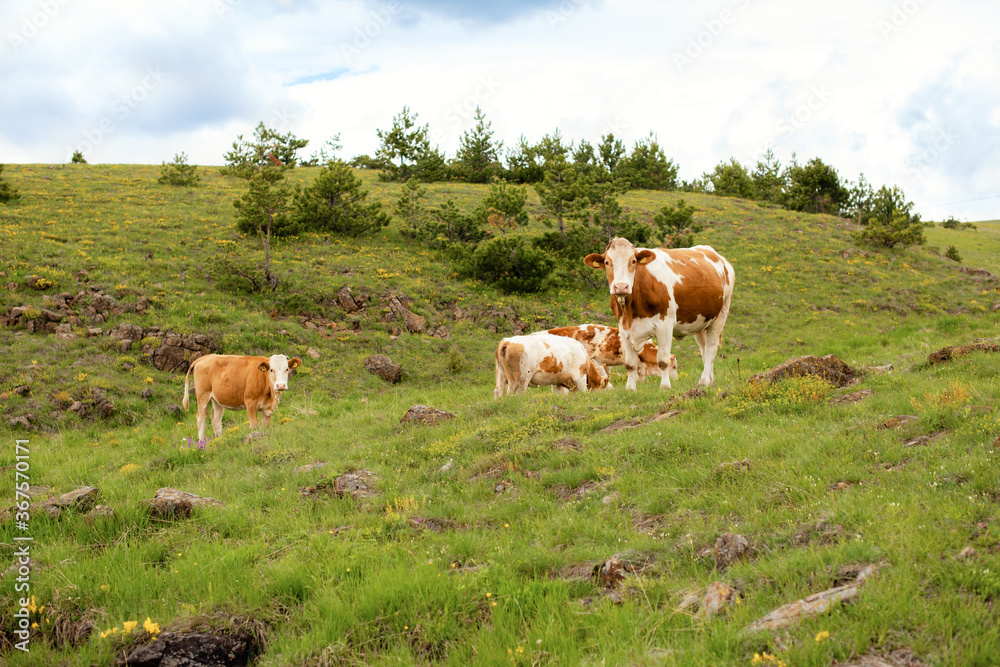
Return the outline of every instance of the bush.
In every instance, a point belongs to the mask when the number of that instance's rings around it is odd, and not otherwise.
[[[5,203],[14,201],[20,198],[18,190],[5,181],[2,176],[4,165],[0,163],[0,203]]]
[[[508,184],[507,180],[494,178],[490,185],[488,194],[481,202],[474,214],[479,220],[481,226],[488,224],[505,234],[506,230],[526,225],[528,221],[528,214],[524,207],[528,196],[526,188]]]
[[[905,213],[901,211],[894,211],[890,220],[883,220],[879,218],[871,218],[863,229],[851,235],[857,244],[880,248],[892,248],[896,246],[908,247],[914,245],[923,245],[925,241],[922,226],[918,220],[914,221]]]
[[[744,198],[749,199],[753,197],[755,192],[754,182],[746,168],[738,162],[735,158],[731,158],[729,163],[720,162],[712,172],[704,175],[705,179],[711,182],[713,187],[713,193],[719,196]]]
[[[340,161],[331,161],[323,168],[311,186],[295,191],[293,208],[288,226],[274,231],[280,235],[291,235],[309,231],[357,236],[366,233],[376,231],[389,224],[390,216],[382,210],[382,203],[365,203],[369,191],[362,188],[362,181],[354,175],[352,168]]]
[[[945,257],[958,263],[962,263],[962,259],[957,249],[954,245],[949,245],[949,246],[944,255]]]
[[[543,250],[525,244],[522,237],[503,237],[496,238],[479,245],[470,257],[460,265],[460,274],[466,277],[472,277],[494,286],[506,293],[534,293],[544,289],[556,263],[554,258]]]
[[[669,248],[684,248],[694,245],[694,234],[702,230],[704,226],[695,223],[693,219],[694,207],[686,204],[683,199],[679,199],[674,206],[663,206],[659,213],[654,217],[654,221],[663,237],[663,245]]]
[[[158,180],[160,184],[179,186],[196,186],[200,181],[200,176],[196,174],[197,166],[187,164],[187,154],[183,153],[175,154],[173,162],[169,163],[163,162]]]
[[[81,151],[75,150],[71,158],[71,163],[78,164],[87,164],[87,162],[83,155]]]

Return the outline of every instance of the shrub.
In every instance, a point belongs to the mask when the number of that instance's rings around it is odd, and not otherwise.
[[[954,245],[949,245],[949,246],[944,255],[945,257],[958,263],[962,263],[962,259],[957,249]]]
[[[4,165],[0,163],[0,203],[5,203],[17,200],[20,196],[18,190],[5,181],[2,176]]]
[[[747,199],[752,198],[755,192],[754,182],[746,168],[738,162],[735,158],[731,158],[729,163],[721,162],[714,168],[713,172],[704,175],[705,179],[711,182],[714,194],[721,196],[742,198]]]
[[[475,245],[490,235],[483,227],[485,221],[475,216],[469,216],[462,213],[452,199],[448,199],[442,206],[430,211],[430,220],[426,221],[413,232],[413,237],[436,249],[460,248],[468,245]]]
[[[496,287],[505,293],[533,293],[543,290],[555,266],[555,259],[545,251],[525,244],[521,237],[502,237],[496,238],[479,245],[469,258],[460,264],[460,274],[481,280]]]
[[[87,164],[87,162],[83,155],[81,151],[75,150],[71,158],[71,163],[78,164]]]
[[[694,234],[702,230],[704,226],[695,223],[693,219],[694,207],[686,204],[683,199],[679,199],[674,206],[663,206],[659,213],[654,217],[654,221],[663,237],[663,245],[669,248],[680,248],[689,247],[694,244]]]
[[[912,245],[923,245],[926,241],[918,218],[915,222],[905,213],[901,211],[893,211],[891,219],[887,220],[876,218],[869,219],[868,224],[861,230],[852,234],[852,238],[859,244],[879,248],[892,248],[896,246],[908,247]]]
[[[506,180],[494,178],[489,187],[489,191],[486,197],[481,201],[474,214],[479,220],[481,226],[487,224],[501,231],[504,235],[506,230],[528,224],[528,214],[524,207],[528,196],[526,188],[510,184]]]
[[[197,167],[187,163],[187,156],[184,152],[174,155],[174,160],[170,163],[163,162],[158,180],[160,184],[176,186],[196,186],[200,181],[200,177],[196,172]]]
[[[352,168],[340,161],[332,161],[327,164],[309,187],[296,191],[289,224],[283,229],[279,228],[278,234],[296,234],[309,231],[357,236],[369,232],[377,231],[390,223],[390,216],[382,210],[382,203],[365,203],[369,192],[362,188],[362,181],[354,175]]]
[[[822,378],[812,375],[792,377],[777,382],[763,381],[750,382],[727,399],[727,403],[724,409],[729,416],[737,418],[758,413],[765,408],[778,413],[786,413],[800,410],[803,406],[814,405],[825,400],[833,392],[834,386]]]

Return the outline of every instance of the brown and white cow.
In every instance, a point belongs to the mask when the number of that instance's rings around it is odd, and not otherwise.
[[[604,366],[625,365],[625,360],[618,328],[594,324],[583,324],[575,326],[568,326],[555,328],[533,334],[534,335],[545,333],[573,338],[583,344],[591,359]],[[643,379],[648,375],[661,376],[661,371],[657,363],[657,346],[647,341],[639,352],[638,378]],[[678,379],[676,357],[671,353],[668,369],[671,380]]]
[[[208,404],[212,403],[212,431],[217,438],[222,430],[221,422],[224,409],[247,410],[251,428],[257,428],[257,411],[263,413],[263,425],[268,428],[272,413],[278,408],[281,393],[287,389],[289,373],[302,363],[298,358],[289,359],[284,355],[274,355],[270,357],[210,354],[199,358],[192,362],[185,377],[184,393],[182,403],[185,410],[189,407],[189,380],[193,374],[198,409],[197,414],[198,437],[203,440]]]
[[[714,383],[714,363],[730,307],[735,279],[734,267],[711,247],[702,245],[683,249],[653,249],[637,248],[626,239],[617,237],[610,241],[603,254],[593,253],[583,259],[588,267],[605,270],[611,296],[611,308],[618,320],[628,374],[627,389],[635,390],[638,373],[638,352],[650,338],[657,337],[657,363],[661,369],[668,368],[672,339],[693,334],[700,348],[704,368],[698,384],[708,386]],[[661,388],[670,389],[670,373],[661,375]]]
[[[499,400],[505,392],[509,395],[525,391],[528,386],[552,386],[554,391],[565,393],[572,390],[586,391],[590,389],[601,389],[608,385],[607,375],[600,366],[594,363],[581,343],[570,338],[546,334],[511,336],[500,341],[495,354],[496,382],[493,396]]]

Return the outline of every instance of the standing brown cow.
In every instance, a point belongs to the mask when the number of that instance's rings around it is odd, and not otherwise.
[[[224,409],[247,410],[251,427],[256,429],[258,409],[263,413],[263,425],[269,428],[271,415],[277,408],[280,401],[280,395],[287,387],[289,372],[302,364],[299,358],[288,359],[285,355],[274,355],[268,357],[211,354],[196,359],[190,366],[186,375],[182,405],[186,411],[189,406],[189,379],[193,373],[198,410],[197,415],[198,437],[203,440],[208,404],[213,403],[212,420],[213,432],[216,437],[221,436],[221,422]]]

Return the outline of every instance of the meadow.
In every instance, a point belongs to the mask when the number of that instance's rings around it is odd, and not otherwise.
[[[623,369],[612,369],[613,390],[561,397],[544,390],[493,400],[493,351],[503,335],[589,321],[613,325],[603,276],[531,295],[505,295],[480,282],[459,280],[445,257],[400,235],[398,221],[372,238],[300,237],[277,242],[272,266],[281,281],[275,293],[252,294],[220,263],[228,256],[263,261],[259,241],[237,233],[232,202],[244,184],[203,166],[199,188],[158,185],[158,165],[9,165],[3,173],[23,198],[0,209],[0,315],[27,306],[31,315],[51,308],[56,294],[107,295],[126,311],[102,322],[83,315],[68,337],[0,326],[0,507],[14,506],[17,463],[24,461],[34,501],[90,485],[109,514],[33,512],[24,530],[8,515],[0,525],[0,665],[107,665],[169,633],[199,632],[244,638],[259,666],[403,664],[842,665],[865,656],[897,665],[995,665],[1000,655],[1000,425],[998,352],[975,352],[933,365],[927,355],[940,348],[1000,337],[1000,282],[965,266],[1000,274],[1000,221],[962,230],[927,228],[927,246],[877,252],[853,244],[850,221],[705,194],[635,191],[622,197],[627,210],[644,217],[682,198],[696,207],[697,242],[710,244],[734,265],[737,283],[713,386],[702,396],[690,394],[702,370],[694,340],[674,342],[681,378],[665,393],[650,379],[626,393]],[[195,415],[167,410],[182,401],[183,377],[150,365],[151,339],[124,346],[105,334],[120,323],[207,336],[221,353],[299,356],[302,360],[269,430],[251,440],[245,412],[225,412],[222,437],[196,443]],[[850,573],[876,566],[854,599],[776,630],[746,631],[748,625],[776,608],[851,580]],[[859,370],[859,382],[843,389],[809,378],[750,384],[749,377],[797,356],[830,354]],[[163,486],[220,500],[185,517],[159,518],[145,504]],[[17,554],[30,534],[30,647],[17,650]],[[485,185],[427,184],[430,206],[450,199],[470,211],[487,191]],[[385,354],[405,369],[401,383],[389,385],[361,366],[370,354]],[[410,334],[387,305],[394,294],[427,320],[428,334]],[[433,425],[400,423],[405,412],[418,403],[456,415]],[[696,604],[715,581],[732,589],[727,605],[712,615]],[[391,206],[401,187],[360,171],[374,199]],[[332,494],[334,480],[350,472],[368,481],[369,494]],[[114,404],[108,415],[69,409],[98,395]],[[367,307],[347,314],[336,300],[346,285]],[[747,547],[731,562],[718,552],[734,535]],[[530,192],[531,225],[517,233],[540,234],[538,199]],[[301,167],[291,177],[308,184],[319,170]],[[942,256],[949,244],[960,250],[962,265]]]

